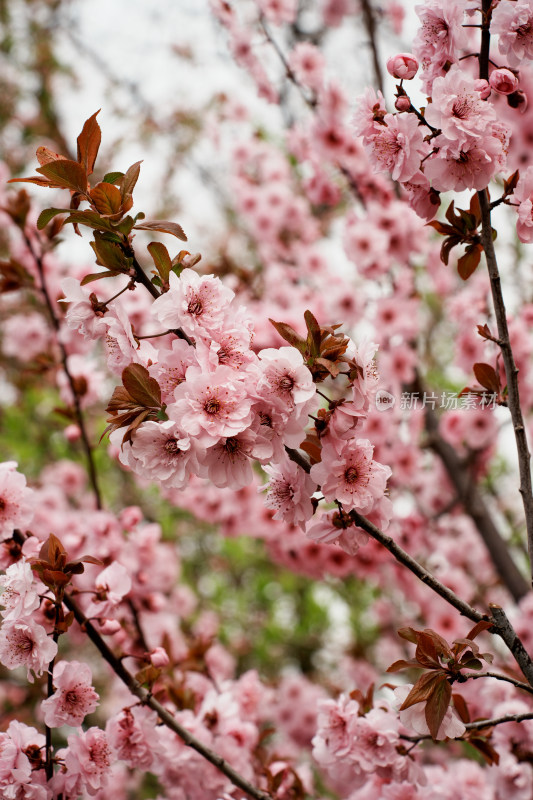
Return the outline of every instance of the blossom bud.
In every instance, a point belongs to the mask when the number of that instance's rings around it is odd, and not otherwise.
[[[387,69],[390,75],[398,79],[410,80],[417,74],[419,64],[415,56],[409,53],[401,53],[389,58],[387,62]]]
[[[118,632],[122,628],[118,620],[106,619],[100,625],[100,632],[105,635],[112,635]]]
[[[397,97],[395,102],[395,106],[396,110],[400,112],[405,112],[410,110],[411,104],[410,98],[405,95],[400,95],[402,96]]]
[[[69,424],[64,430],[64,435],[68,442],[74,442],[80,439],[81,433],[79,426],[75,424]]]
[[[491,87],[488,81],[484,79],[476,79],[474,83],[475,90],[479,93],[480,99],[484,100],[490,95],[491,91]]]
[[[511,94],[517,90],[519,81],[516,75],[507,69],[496,69],[490,74],[489,81],[490,85],[497,93],[505,95]]]
[[[169,663],[169,657],[165,650],[161,647],[155,647],[148,655],[153,666],[157,668],[161,668],[167,666]]]

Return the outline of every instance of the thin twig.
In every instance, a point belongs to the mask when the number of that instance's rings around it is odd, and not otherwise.
[[[384,88],[383,75],[381,65],[381,61],[378,50],[376,30],[376,23],[373,9],[371,4],[371,0],[361,0],[361,8],[365,27],[369,38],[372,55],[373,66],[376,86],[383,94]]]
[[[522,714],[508,715],[492,719],[480,720],[465,724],[466,731],[475,731],[481,729],[511,722],[518,723],[524,721],[533,719],[533,712],[527,712]],[[418,743],[425,740],[431,740],[432,738],[430,734],[420,735],[411,735],[399,734],[402,740]],[[458,741],[462,740],[459,737]]]
[[[145,705],[153,709],[164,724],[178,735],[185,745],[192,748],[212,764],[234,784],[256,800],[272,800],[271,795],[253,786],[224,759],[216,753],[208,748],[177,721],[172,714],[153,697],[135,678],[124,666],[122,662],[112,651],[70,595],[65,594],[64,603],[74,614],[76,620],[96,647],[104,659],[110,665],[114,672],[127,687],[131,693],[135,696]]]
[[[102,509],[102,503],[93,452],[85,426],[85,422],[75,382],[68,365],[68,355],[64,345],[61,341],[59,336],[56,336],[57,342],[60,351],[62,366],[68,381],[72,395],[76,420],[80,431],[86,458],[90,482],[94,495],[97,509]],[[51,323],[57,334],[60,330],[60,324],[47,288],[42,256],[37,253],[33,244],[26,231],[22,230],[25,242],[36,264],[41,284],[40,288],[43,295]]]
[[[516,687],[533,694],[533,687],[528,684],[522,682],[514,679],[508,676],[502,674],[489,672],[479,673],[468,675],[468,680],[476,680],[482,678],[491,678],[510,683]]]

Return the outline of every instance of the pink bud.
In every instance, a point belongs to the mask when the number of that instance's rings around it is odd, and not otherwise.
[[[100,632],[105,635],[111,635],[117,633],[121,628],[120,624],[117,620],[107,619],[100,624]]]
[[[390,75],[398,79],[410,80],[417,74],[419,64],[415,56],[409,53],[401,53],[389,58],[387,62],[387,69]]]
[[[474,83],[475,89],[479,94],[482,100],[486,99],[491,93],[491,89],[490,85],[488,81],[484,79],[476,79]]]
[[[504,69],[496,69],[490,74],[489,81],[491,87],[498,93],[505,95],[511,94],[517,90],[519,81],[516,75],[507,69],[503,68]]]
[[[400,112],[406,112],[410,110],[411,104],[410,98],[404,95],[403,95],[396,98],[395,105],[396,110]]]
[[[167,666],[169,663],[169,657],[165,650],[161,647],[156,647],[148,654],[151,662],[154,667],[161,668]]]
[[[69,424],[64,430],[64,435],[68,442],[72,443],[80,439],[81,433],[79,426],[75,424]]]

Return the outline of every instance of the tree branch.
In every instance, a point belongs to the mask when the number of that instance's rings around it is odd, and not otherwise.
[[[74,410],[78,426],[80,430],[87,463],[88,473],[96,504],[97,510],[102,508],[101,496],[93,453],[85,425],[85,422],[75,382],[68,366],[68,354],[58,335],[56,339],[60,351],[62,366],[68,381],[73,398]],[[48,291],[46,283],[42,256],[37,253],[31,239],[23,228],[21,229],[27,247],[35,262],[41,283],[40,289],[43,295],[51,323],[56,333],[60,332],[60,324]]]
[[[70,595],[65,594],[64,603],[74,614],[76,620],[118,677],[122,680],[132,694],[138,698],[141,702],[154,710],[164,724],[178,735],[185,745],[192,748],[224,774],[233,784],[244,791],[255,800],[272,800],[271,795],[255,787],[233,769],[227,761],[204,745],[185,728],[181,726],[171,713],[166,709],[145,689],[141,685],[114,654],[91,623],[86,617]]]

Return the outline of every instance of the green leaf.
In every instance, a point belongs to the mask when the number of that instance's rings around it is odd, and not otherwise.
[[[97,273],[87,274],[79,283],[83,286],[97,280],[106,278],[115,277],[122,273],[111,270],[108,270]]]
[[[37,226],[38,230],[42,230],[53,218],[59,214],[65,213],[68,214],[70,213],[69,209],[64,209],[50,208],[42,211],[38,218],[37,222]]]
[[[85,210],[81,211],[73,211],[65,221],[65,223],[81,224],[96,230],[115,231],[116,229],[109,220],[101,217],[97,212],[90,210]]]
[[[154,264],[163,282],[168,282],[169,274],[172,267],[172,262],[167,249],[162,243],[156,242],[151,242],[147,248],[154,262]]]
[[[94,240],[90,243],[97,257],[96,263],[118,273],[128,272],[132,265],[132,259],[125,256],[120,245],[115,241],[111,241],[106,238],[106,234],[99,231],[94,231]]]
[[[122,373],[122,381],[125,388],[129,394],[139,405],[150,408],[155,407],[161,407],[161,391],[158,383],[155,379],[151,377],[147,369],[142,365],[133,363],[127,366]]]
[[[118,185],[124,176],[124,173],[116,171],[114,172],[110,172],[105,175],[103,179],[103,182],[111,184]]]

